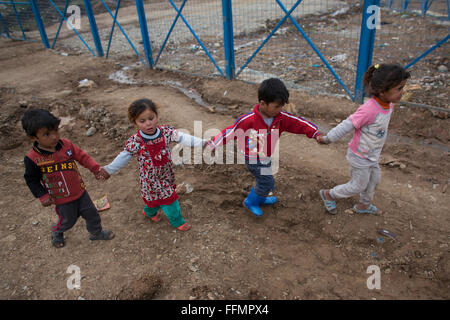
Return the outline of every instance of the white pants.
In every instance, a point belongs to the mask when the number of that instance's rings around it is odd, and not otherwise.
[[[349,150],[346,157],[350,165],[350,172],[351,180],[344,184],[336,186],[330,190],[330,194],[334,199],[347,198],[360,194],[360,202],[366,205],[369,205],[373,199],[375,191],[381,177],[380,168],[378,162],[370,161],[359,157]]]

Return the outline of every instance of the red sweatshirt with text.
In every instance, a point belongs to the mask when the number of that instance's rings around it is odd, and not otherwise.
[[[25,157],[25,179],[30,189],[35,197],[39,198],[41,202],[45,201],[48,197],[52,197],[56,205],[67,203],[76,200],[82,195],[86,188],[77,166],[76,161],[96,175],[100,169],[100,165],[96,162],[84,151],[67,139],[61,139],[53,153],[40,149],[35,145],[28,153]]]

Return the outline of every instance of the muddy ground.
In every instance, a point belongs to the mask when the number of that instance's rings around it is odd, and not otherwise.
[[[176,166],[175,173],[180,189],[180,203],[183,215],[193,225],[189,232],[175,231],[164,218],[160,223],[153,223],[141,214],[143,204],[139,194],[137,164],[134,160],[106,182],[97,181],[87,169],[80,168],[92,199],[108,195],[112,208],[101,213],[103,226],[116,232],[116,238],[107,242],[91,242],[82,219],[66,234],[66,247],[57,250],[50,244],[50,226],[56,219],[54,208],[43,208],[27,188],[23,178],[23,157],[31,146],[20,126],[21,115],[29,108],[46,108],[63,119],[61,134],[79,145],[101,164],[107,164],[120,152],[126,140],[135,130],[126,120],[126,109],[133,100],[143,97],[151,98],[160,105],[160,121],[193,132],[194,121],[202,121],[203,132],[213,128],[221,129],[233,122],[237,115],[248,112],[256,102],[257,85],[236,81],[190,77],[181,74],[143,68],[132,70],[129,76],[140,81],[151,81],[151,85],[126,85],[109,80],[109,75],[122,68],[117,62],[88,56],[62,56],[43,49],[41,44],[9,41],[1,38],[0,43],[0,147],[1,173],[0,228],[0,299],[357,299],[448,299],[450,290],[449,215],[449,120],[437,117],[429,110],[397,106],[390,126],[390,137],[383,151],[382,178],[373,203],[383,211],[379,216],[356,215],[350,210],[357,198],[338,201],[339,214],[333,217],[325,212],[318,191],[323,188],[346,182],[349,176],[345,158],[347,137],[332,145],[322,146],[304,136],[285,134],[281,137],[279,170],[275,177],[278,204],[264,208],[264,217],[256,218],[241,205],[254,181],[242,164],[221,165],[187,164]],[[291,91],[292,112],[315,122],[324,133],[355,110],[358,106],[347,99],[310,95],[300,91]],[[366,284],[368,278],[367,267],[377,265],[381,271],[381,289],[369,290]],[[67,282],[71,274],[66,272],[70,265],[79,266],[81,274],[80,289],[68,289]],[[201,96],[205,105],[215,105],[216,109],[204,107],[172,85],[170,81]],[[396,240],[378,235],[378,229],[386,229],[396,235]],[[78,83],[84,79],[93,80],[93,86],[80,88]],[[87,137],[86,132],[92,125],[98,129],[94,135]],[[185,184],[192,185],[193,192],[186,193]],[[120,61],[125,65],[133,61]]]

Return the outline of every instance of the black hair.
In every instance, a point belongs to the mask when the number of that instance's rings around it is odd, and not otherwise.
[[[128,117],[130,122],[134,124],[138,116],[143,112],[148,109],[155,113],[157,115],[158,115],[157,110],[157,108],[153,101],[149,99],[143,98],[132,102],[128,109]]]
[[[42,109],[32,109],[26,111],[22,118],[21,123],[22,121],[22,126],[27,135],[31,137],[36,136],[37,131],[42,128],[46,128],[49,130],[54,130],[58,129],[61,120],[53,115],[49,111]]]
[[[363,83],[368,94],[372,96],[377,96],[381,93],[385,92],[394,87],[400,84],[401,82],[410,78],[410,73],[406,69],[401,66],[397,64],[377,64],[370,67],[364,74]]]
[[[265,103],[269,103],[273,102],[278,101],[284,104],[289,103],[289,91],[281,80],[276,78],[272,78],[262,81],[258,89],[258,101],[264,101]]]

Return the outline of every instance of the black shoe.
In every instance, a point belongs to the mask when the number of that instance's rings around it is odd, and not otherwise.
[[[102,231],[95,235],[94,234],[90,234],[89,239],[92,240],[110,240],[114,238],[115,234],[111,231],[106,230],[102,230]]]
[[[64,236],[62,232],[58,232],[52,231],[51,236],[51,242],[53,246],[57,248],[61,248],[64,247],[65,243],[64,240]]]

